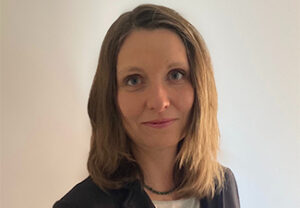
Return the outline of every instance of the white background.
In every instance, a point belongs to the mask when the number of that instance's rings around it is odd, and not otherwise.
[[[87,176],[86,162],[89,149],[90,127],[86,109],[89,91],[96,68],[101,44],[107,29],[119,15],[146,1],[129,1],[69,0],[2,0],[1,5],[1,191],[1,208],[11,208],[28,207],[33,208],[50,207],[77,183]],[[196,26],[205,39],[212,56],[219,98],[219,121],[221,133],[221,146],[220,161],[234,172],[239,188],[242,208],[273,208],[300,207],[300,161],[299,123],[300,113],[299,85],[300,77],[300,6],[298,0],[233,0],[229,1],[207,0],[185,0],[183,1],[147,1],[168,6],[176,10]]]

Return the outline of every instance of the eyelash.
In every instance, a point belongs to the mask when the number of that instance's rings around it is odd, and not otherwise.
[[[182,76],[182,78],[178,80],[174,80],[177,81],[179,81],[185,78],[186,76],[186,72],[184,70],[176,69],[175,70],[171,70],[168,76],[171,76],[173,72],[180,73]],[[133,86],[128,84],[128,83],[131,79],[132,81],[132,78],[140,77],[140,78],[142,77],[138,74],[132,74],[125,78],[124,82],[126,86],[131,86]],[[137,85],[133,85],[134,86],[132,87],[136,86]]]

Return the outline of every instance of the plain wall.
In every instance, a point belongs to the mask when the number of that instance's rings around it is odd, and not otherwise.
[[[88,175],[86,167],[91,132],[87,110],[88,95],[96,68],[101,44],[105,34],[109,27],[120,14],[146,1],[108,1],[87,0],[83,1],[67,0],[2,0],[1,5],[1,172],[1,208],[29,207],[33,208],[50,207],[77,183]],[[168,6],[176,10],[190,21],[200,32],[206,41],[212,57],[219,98],[219,122],[221,133],[221,144],[220,161],[226,166],[230,167],[235,174],[239,189],[242,208],[265,208],[300,207],[299,195],[300,191],[300,155],[299,129],[300,107],[299,97],[300,65],[300,6],[298,0],[234,0],[228,1],[206,0],[186,0],[184,1],[147,1]]]

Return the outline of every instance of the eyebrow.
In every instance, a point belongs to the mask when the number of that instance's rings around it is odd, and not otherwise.
[[[130,72],[143,72],[145,71],[141,68],[134,66],[128,66],[130,67],[125,67],[124,69],[120,71],[120,74],[122,74]]]
[[[131,72],[143,72],[145,71],[141,68],[134,66],[130,66],[126,67],[118,73],[123,74]],[[174,63],[170,63],[167,67],[168,69],[170,68],[177,67],[181,67],[189,69],[187,65],[187,68],[186,66],[184,63],[180,62],[172,62]]]

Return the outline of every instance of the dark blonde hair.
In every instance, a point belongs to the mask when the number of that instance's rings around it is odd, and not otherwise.
[[[174,172],[175,183],[178,188],[176,193],[179,198],[192,196],[212,198],[216,192],[223,188],[224,180],[224,168],[216,161],[219,148],[219,131],[217,119],[217,95],[211,60],[204,41],[199,33],[191,24],[175,11],[169,8],[157,5],[145,4],[137,7],[131,11],[123,14],[115,21],[109,29],[102,44],[98,66],[91,89],[88,105],[88,111],[92,127],[91,146],[87,165],[89,173],[95,183],[104,190],[120,188],[124,185],[137,179],[143,180],[143,174],[131,151],[128,137],[123,126],[120,112],[117,102],[117,92],[116,69],[117,57],[121,46],[127,36],[133,31],[139,29],[151,30],[161,28],[169,29],[179,35],[185,46],[191,72],[191,83],[194,89],[195,96],[193,105],[189,119],[185,129],[185,138],[179,143]]]

